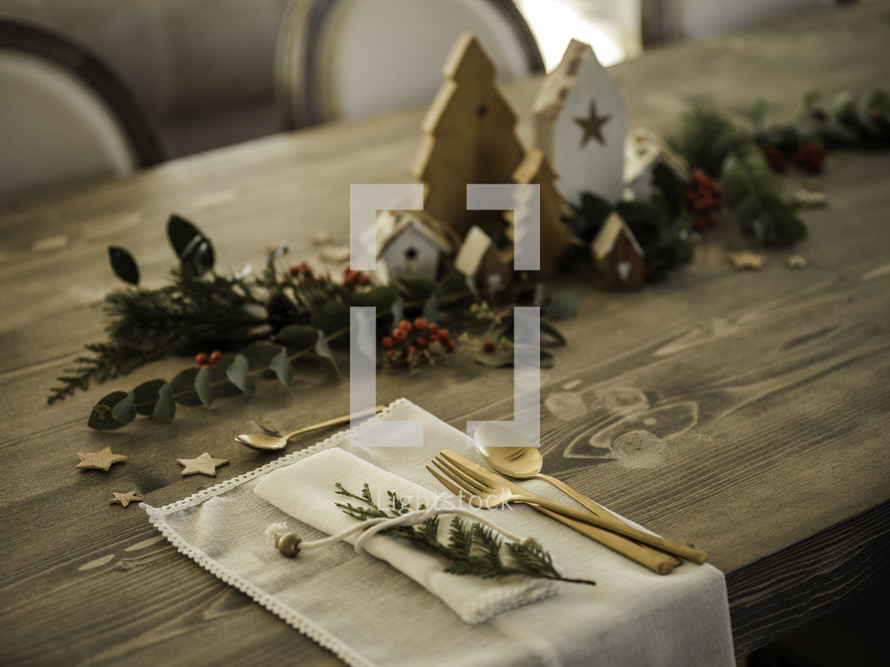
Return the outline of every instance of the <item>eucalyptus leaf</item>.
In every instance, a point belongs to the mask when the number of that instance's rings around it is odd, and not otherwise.
[[[209,372],[212,394],[214,398],[238,396],[242,394],[241,390],[230,381],[226,373],[227,368],[234,362],[234,355],[226,354],[210,366]]]
[[[175,376],[171,382],[174,393],[174,399],[179,405],[194,406],[203,404],[195,391],[195,378],[200,370],[196,367],[190,367],[181,371]]]
[[[134,420],[136,416],[136,411],[134,406],[135,402],[135,395],[132,390],[126,394],[124,398],[115,405],[112,410],[112,415],[113,419],[122,425],[128,424]]]
[[[208,368],[200,368],[195,377],[194,386],[196,394],[202,403],[206,406],[211,406],[213,399],[213,394],[211,386],[210,372]]]
[[[240,354],[245,357],[249,363],[249,370],[256,370],[268,368],[272,359],[285,349],[282,345],[278,345],[270,342],[262,340],[253,343],[243,350]]]
[[[394,324],[398,323],[404,319],[404,311],[403,302],[400,296],[392,305],[391,310]]]
[[[541,320],[540,325],[541,333],[547,335],[560,345],[566,345],[567,341],[561,332],[553,325],[545,320]]]
[[[101,430],[112,430],[120,428],[125,425],[113,419],[113,408],[128,396],[127,392],[119,391],[114,391],[104,397],[92,408],[88,423],[89,428]]]
[[[139,270],[135,260],[130,252],[121,247],[115,246],[109,246],[108,250],[110,263],[114,272],[121,280],[134,285],[138,285],[140,277]]]
[[[433,281],[425,279],[412,279],[400,278],[398,282],[401,288],[400,292],[406,302],[425,302],[431,295],[439,290],[439,286]]]
[[[499,368],[512,367],[514,363],[514,359],[512,354],[507,355],[506,353],[484,353],[476,356],[474,359],[477,363],[481,364],[490,368]]]
[[[397,290],[390,286],[375,286],[369,290],[350,295],[348,301],[350,306],[363,307],[376,307],[379,312],[390,309],[395,302],[399,299],[399,294]]]
[[[349,329],[349,307],[338,303],[330,303],[316,310],[311,321],[312,326],[322,330],[325,335],[329,335],[341,332]]]
[[[250,363],[244,355],[240,354],[235,357],[234,362],[227,368],[226,373],[229,380],[241,390],[244,395],[251,396],[255,393],[255,385],[253,379],[250,375]]]
[[[315,347],[315,353],[325,366],[335,373],[339,378],[340,374],[340,370],[332,354],[327,341],[320,331]]]
[[[535,285],[532,305],[539,308],[543,307],[546,302],[548,294],[546,284],[542,282],[539,282]]]
[[[280,353],[271,360],[269,367],[275,374],[281,384],[286,387],[289,387],[292,381],[293,369],[286,349],[282,349]]]
[[[320,329],[314,327],[302,325],[290,325],[280,330],[275,337],[276,341],[290,349],[299,350],[303,350],[313,347],[317,341]]]
[[[212,269],[215,261],[213,248],[208,238],[203,234],[199,228],[189,221],[173,213],[168,220],[167,231],[169,241],[181,263],[185,266],[190,264],[203,269]]]
[[[580,304],[580,299],[578,293],[574,292],[565,292],[551,298],[544,311],[548,317],[555,320],[568,318],[577,314]]]
[[[176,405],[173,399],[173,385],[169,383],[165,383],[158,391],[158,399],[154,406],[152,414],[155,419],[162,421],[170,421],[175,417]]]
[[[422,311],[422,316],[429,322],[435,322],[438,320],[439,308],[439,295],[436,293],[432,293],[424,304]]]
[[[135,395],[135,408],[138,413],[145,416],[153,414],[155,404],[158,399],[158,393],[161,387],[168,383],[162,379],[155,379],[143,383],[137,386],[133,391]]]

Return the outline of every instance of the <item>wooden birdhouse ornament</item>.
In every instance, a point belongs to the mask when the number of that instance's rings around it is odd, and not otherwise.
[[[573,39],[568,46],[561,62],[546,78],[533,104],[535,137],[534,145],[542,150],[560,177],[556,185],[568,202],[579,205],[582,192],[592,192],[614,203],[623,196],[623,168],[626,119],[624,107],[615,85],[589,45]]]
[[[684,159],[672,151],[661,138],[652,132],[643,128],[638,128],[628,135],[625,145],[625,165],[624,169],[625,199],[647,200],[651,198],[656,188],[652,172],[658,164],[663,164],[671,169],[682,183],[689,180],[689,169]]]
[[[377,275],[379,280],[385,284],[392,283],[402,278],[435,280],[443,257],[453,252],[453,245],[450,239],[438,229],[439,224],[424,211],[411,211],[392,210],[379,212],[377,219]]]
[[[632,232],[618,213],[614,211],[606,220],[591,245],[592,258],[596,279],[607,289],[633,289],[643,287],[645,280],[645,264],[644,253]]]
[[[495,86],[495,67],[472,34],[464,33],[458,39],[446,61],[443,72],[446,79],[429,109],[422,126],[424,136],[413,170],[415,177],[424,183],[424,209],[449,226],[462,238],[473,225],[491,217],[491,212],[466,210],[466,184],[503,184],[512,182],[512,174],[523,158],[524,150],[515,133],[517,117]]]
[[[568,226],[561,219],[570,213],[561,194],[554,184],[558,177],[541,150],[532,147],[512,176],[518,184],[538,184],[540,196],[540,278],[549,278],[556,274],[570,244],[572,235]],[[520,209],[512,218],[521,218],[523,213]],[[514,241],[514,235],[511,227],[508,232]]]
[[[455,259],[454,268],[462,274],[471,278],[480,289],[497,289],[509,286],[512,281],[513,270],[512,265],[512,253],[500,251],[490,236],[478,226],[472,226],[466,236]]]

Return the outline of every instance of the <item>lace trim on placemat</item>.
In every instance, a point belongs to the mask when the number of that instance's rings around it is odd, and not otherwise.
[[[142,506],[149,516],[150,522],[182,553],[227,584],[236,588],[318,644],[331,651],[346,663],[358,667],[375,667],[373,663],[293,609],[277,601],[270,595],[260,590],[251,583],[220,565],[205,553],[182,540],[163,520],[171,513],[197,505],[210,498],[230,490],[284,465],[290,464],[332,446],[337,442],[358,433],[377,421],[385,419],[398,409],[413,405],[407,399],[401,398],[392,403],[373,419],[369,420],[353,430],[347,429],[336,433],[321,442],[300,451],[292,453],[258,468],[170,504],[157,508],[143,503]]]

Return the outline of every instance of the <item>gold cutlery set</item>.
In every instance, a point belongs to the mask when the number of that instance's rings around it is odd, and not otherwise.
[[[442,450],[427,469],[449,492],[476,508],[493,509],[509,503],[525,504],[659,574],[668,574],[685,559],[698,564],[706,562],[707,554],[697,549],[674,542],[634,527],[558,479],[542,474],[543,459],[539,451],[518,431],[493,423],[479,425],[474,436],[479,454],[491,470],[452,450]],[[253,448],[264,450],[281,450],[295,435],[350,421],[352,414],[297,430],[284,436],[276,437],[264,434],[247,434],[236,436],[236,442]],[[507,477],[521,479],[540,479],[551,484],[583,506],[583,510],[549,500],[527,490]],[[384,406],[376,406],[369,414],[380,411]]]

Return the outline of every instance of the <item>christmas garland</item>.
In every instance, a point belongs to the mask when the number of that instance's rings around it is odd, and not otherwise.
[[[579,307],[576,293],[549,296],[545,286],[521,280],[510,292],[481,296],[471,279],[451,273],[439,281],[401,280],[391,285],[374,285],[369,275],[346,268],[340,281],[316,272],[305,262],[290,266],[282,264],[288,248],[282,243],[270,252],[264,269],[256,275],[249,266],[232,276],[216,272],[213,244],[194,224],[174,214],[168,221],[167,236],[179,261],[166,285],[156,289],[140,288],[138,264],[125,248],[109,247],[111,267],[130,287],[112,291],[105,299],[109,341],[88,344],[73,368],[65,369],[46,400],[51,404],[89,386],[124,375],[168,353],[195,354],[195,363],[169,380],[157,379],[104,396],[92,409],[88,424],[95,429],[118,429],[144,414],[165,422],[174,418],[178,406],[210,405],[217,398],[255,393],[255,378],[268,377],[290,387],[295,366],[313,363],[338,376],[338,363],[331,348],[348,340],[350,306],[373,306],[377,309],[380,364],[390,369],[417,372],[421,366],[438,364],[459,347],[477,362],[493,368],[512,365],[512,303],[536,305],[552,320],[573,315]],[[612,211],[618,212],[644,250],[647,278],[653,280],[690,261],[699,233],[716,224],[716,213],[725,202],[745,233],[764,245],[789,246],[808,234],[795,206],[786,201],[779,175],[792,163],[809,174],[822,173],[826,147],[885,148],[890,142],[890,94],[877,88],[856,98],[843,92],[822,106],[816,93],[805,95],[792,125],[767,125],[768,104],[761,98],[750,109],[751,128],[741,128],[713,107],[695,103],[684,112],[667,143],[694,169],[687,180],[662,162],[653,168],[654,193],[648,201],[623,201],[614,206],[593,193],[585,193],[565,222],[573,230],[575,258],[588,263],[590,244]],[[548,342],[563,346],[567,341],[545,318],[540,327]],[[439,320],[450,319],[460,330],[454,335]],[[552,354],[542,349],[541,366],[552,365]],[[495,311],[495,300],[511,305]]]
[[[216,272],[213,244],[196,225],[174,214],[166,225],[169,241],[179,260],[166,285],[153,289],[139,287],[139,268],[131,253],[120,247],[108,249],[113,272],[131,286],[113,291],[104,299],[110,341],[85,346],[89,354],[76,358],[77,366],[60,375],[47,400],[50,404],[88,387],[91,380],[98,382],[124,375],[166,354],[194,354],[195,363],[168,380],[155,378],[127,391],[114,391],[101,398],[92,409],[87,425],[100,430],[119,429],[143,414],[164,422],[174,419],[178,406],[211,405],[215,399],[255,393],[257,379],[267,377],[291,387],[295,367],[313,364],[338,377],[340,369],[332,347],[348,341],[350,306],[375,306],[381,360],[389,369],[417,371],[421,365],[435,365],[457,349],[459,341],[476,361],[493,368],[512,364],[513,323],[509,308],[496,312],[467,277],[451,273],[439,281],[403,280],[393,285],[375,285],[367,274],[346,268],[340,281],[313,271],[305,261],[289,267],[282,262],[288,250],[282,243],[270,252],[265,268],[256,275],[249,267],[231,276]],[[494,296],[533,303],[552,319],[569,316],[578,308],[576,295],[548,296],[544,286],[520,285],[513,293]],[[566,340],[550,321],[541,320],[541,332],[546,342],[563,346]],[[541,349],[541,366],[553,365],[551,352]],[[455,338],[441,323],[450,321],[461,330]]]

